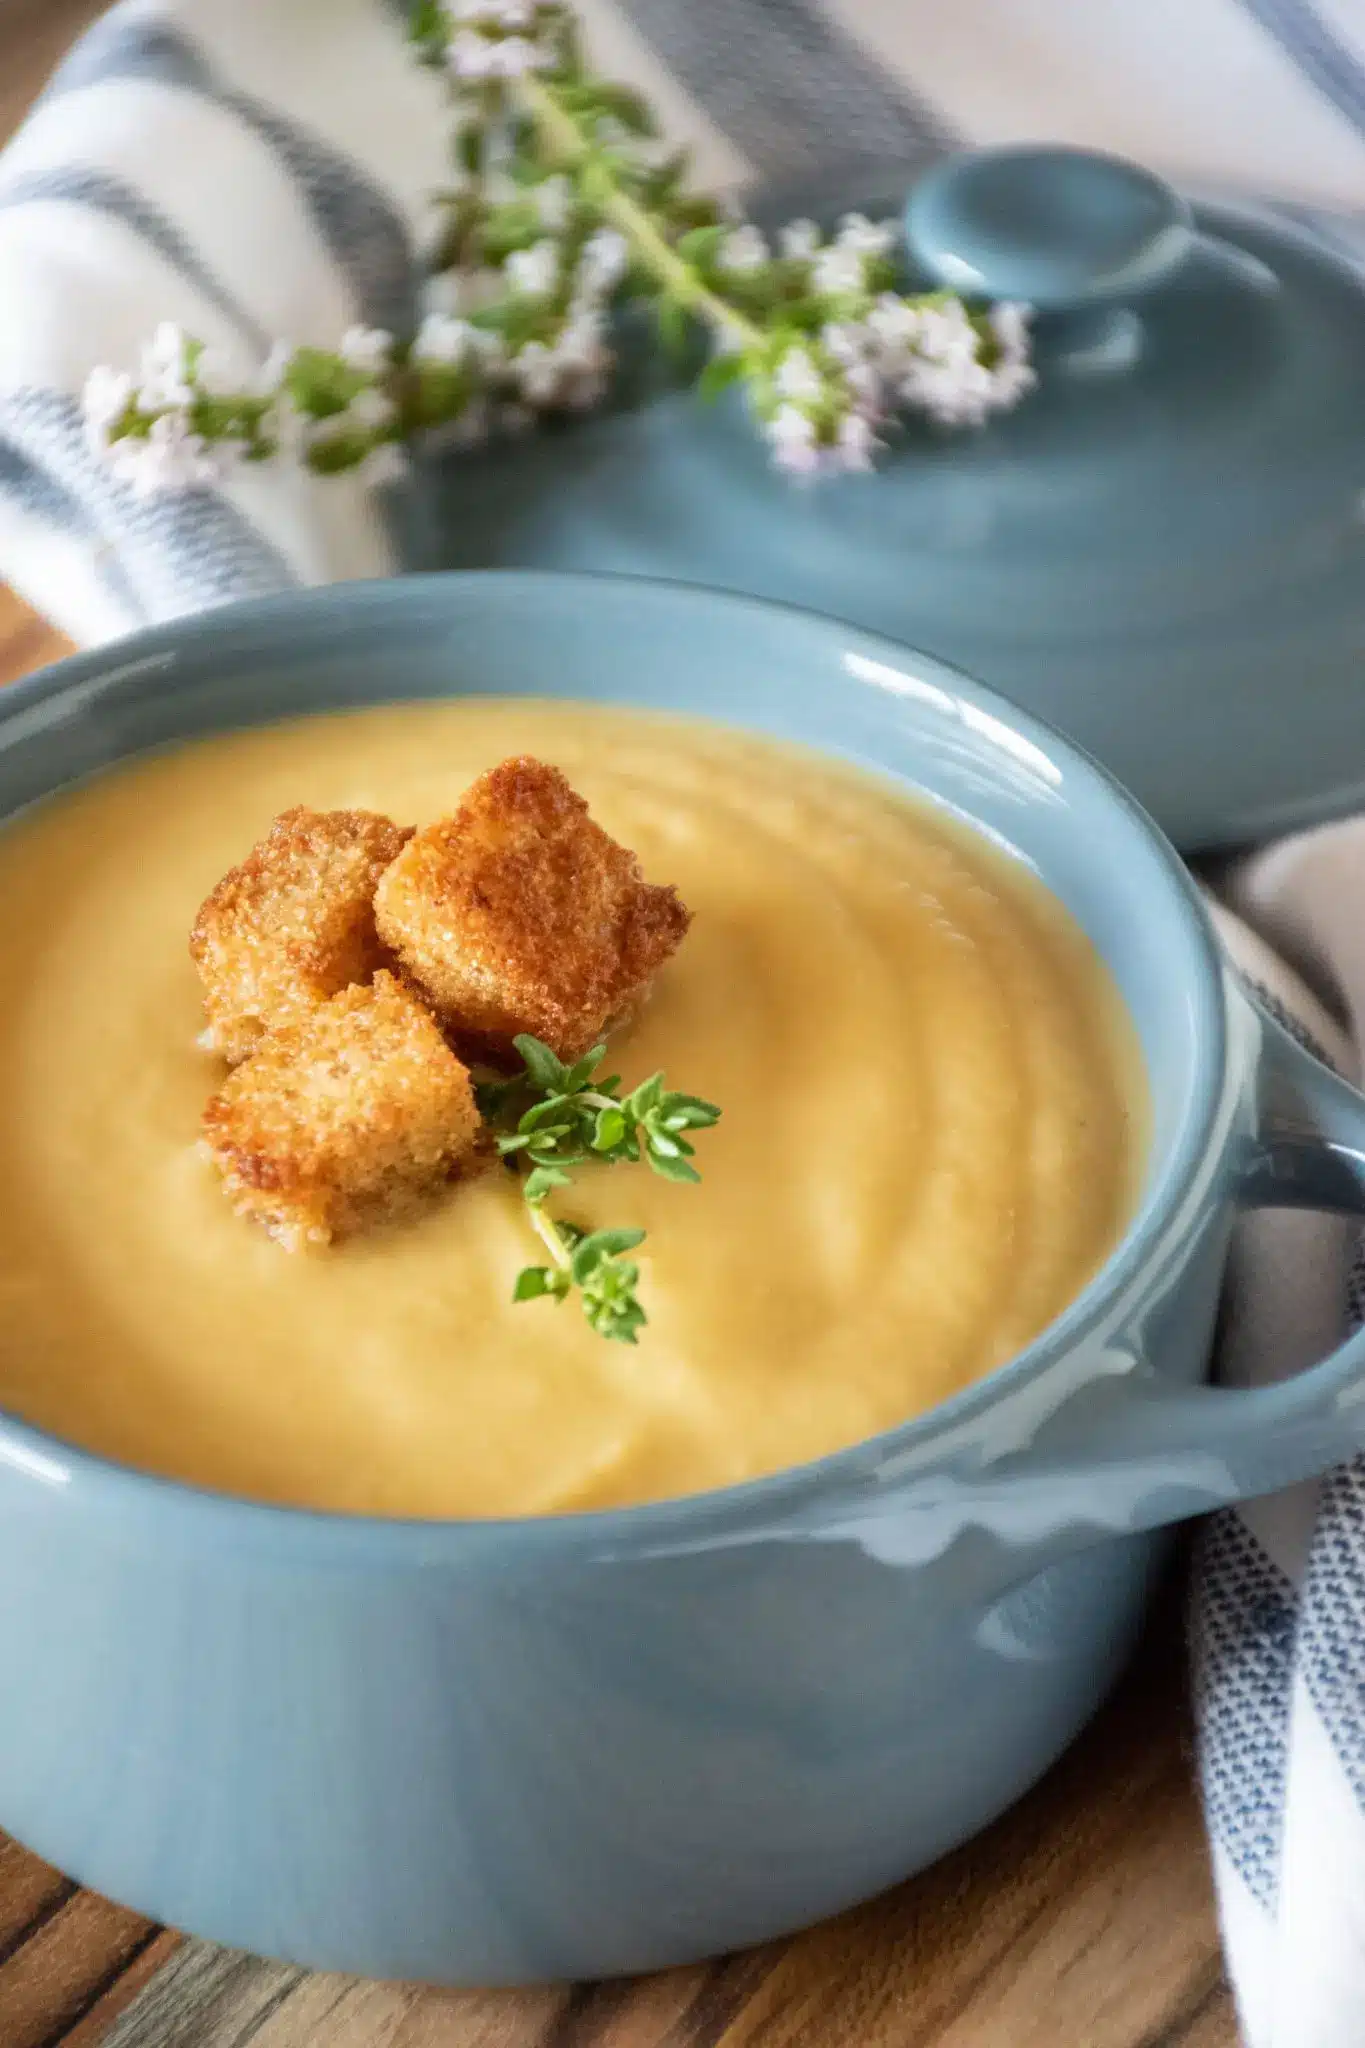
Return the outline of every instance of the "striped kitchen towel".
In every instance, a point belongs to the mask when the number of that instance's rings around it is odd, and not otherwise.
[[[424,197],[446,171],[440,84],[408,59],[397,0],[123,0],[78,44],[0,160],[0,574],[81,643],[241,595],[397,568],[381,506],[361,483],[238,467],[224,487],[141,500],[89,454],[75,399],[94,363],[128,363],[159,320],[174,320],[250,369],[275,341],[333,343],[353,322],[402,330],[412,321]],[[1138,8],[1068,0],[623,0],[587,0],[582,10],[600,70],[642,86],[710,184],[857,187],[963,143],[1048,138],[1113,149],[1198,183],[1270,192],[1365,262],[1365,14],[1359,0],[1147,0]],[[1201,1772],[1231,1970],[1250,2048],[1358,2048],[1365,2039],[1365,1459],[1323,1481],[1204,1525],[1192,1607]],[[1365,822],[1330,828],[1262,854],[1225,877],[1223,927],[1244,969],[1322,1053],[1353,1074],[1365,1039]],[[1242,1382],[1278,1377],[1322,1354],[1365,1306],[1365,1283],[1345,1226],[1319,1217],[1260,1215],[1245,1223],[1234,1256],[1223,1369]]]
[[[249,370],[277,339],[333,345],[352,322],[400,330],[411,322],[425,196],[448,172],[440,80],[412,62],[403,38],[405,0],[123,0],[79,42],[0,159],[0,573],[76,640],[88,645],[141,623],[287,585],[384,572],[398,566],[380,500],[360,482],[279,475],[239,464],[228,486],[145,500],[101,466],[86,445],[75,399],[95,362],[128,365],[160,319],[174,320]],[[1359,0],[1152,0],[1140,8],[1096,7],[1087,0],[585,0],[582,11],[599,70],[642,86],[710,185],[842,186],[916,168],[957,143],[1046,137],[1111,148],[1203,182],[1253,186],[1318,206],[1327,233],[1352,232],[1321,210],[1365,206],[1365,27]]]

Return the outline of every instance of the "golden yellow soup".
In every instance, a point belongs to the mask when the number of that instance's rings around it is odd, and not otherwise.
[[[612,1506],[721,1486],[813,1458],[894,1425],[986,1374],[1040,1332],[1089,1278],[1122,1231],[1140,1171],[1144,1114],[1139,1062],[1114,989],[1080,930],[1023,870],[937,810],[827,759],[694,723],[573,705],[471,701],[318,717],[185,746],[55,797],[0,835],[0,1406],[112,1458],[222,1490],[317,1508],[416,1516],[521,1514]],[[287,1254],[234,1215],[196,1145],[201,1108],[224,1070],[195,1044],[203,1021],[186,936],[202,896],[284,807],[364,807],[423,823],[449,809],[477,773],[521,750],[559,765],[654,880],[674,882],[695,914],[692,932],[612,1058],[630,1084],[662,1066],[673,1084],[722,1104],[723,1121],[697,1137],[701,1187],[666,1184],[640,1165],[584,1170],[561,1210],[583,1224],[643,1226],[641,1296],[650,1320],[636,1349],[593,1335],[574,1303],[511,1303],[517,1270],[538,1258],[512,1177],[496,1170],[455,1190],[423,1220],[312,1254]]]

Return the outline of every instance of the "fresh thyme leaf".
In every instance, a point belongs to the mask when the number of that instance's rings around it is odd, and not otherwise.
[[[481,237],[483,253],[490,262],[501,262],[513,251],[529,248],[544,232],[534,199],[528,198],[503,203],[489,209],[482,224]]]
[[[638,1330],[647,1320],[635,1294],[639,1276],[638,1266],[622,1256],[643,1241],[643,1231],[627,1229],[605,1229],[594,1232],[581,1240],[571,1257],[570,1276],[581,1292],[585,1317],[596,1332],[606,1338],[635,1344]]]
[[[655,303],[655,326],[659,341],[666,354],[676,360],[684,357],[689,344],[690,324],[686,308],[676,299],[661,293]]]
[[[700,1175],[687,1159],[676,1156],[669,1157],[650,1151],[649,1162],[653,1171],[662,1178],[679,1183],[696,1183],[700,1181]]]
[[[599,1269],[603,1262],[635,1248],[643,1241],[645,1234],[641,1229],[599,1229],[582,1238],[573,1253],[571,1267],[572,1278],[581,1285]]]
[[[556,1268],[535,1266],[525,1268],[518,1274],[513,1293],[514,1302],[521,1302],[547,1296],[563,1300],[567,1296],[569,1289],[566,1277]]]
[[[712,1126],[718,1121],[722,1113],[719,1107],[700,1098],[673,1092],[664,1097],[661,1107],[670,1128],[703,1128]]]
[[[351,402],[367,385],[367,375],[347,364],[340,356],[312,347],[300,347],[293,352],[284,376],[284,385],[300,410],[317,419],[329,418],[345,413]]]
[[[637,1344],[637,1330],[646,1324],[647,1318],[633,1291],[638,1278],[637,1268],[627,1264],[614,1274],[610,1287],[588,1287],[583,1293],[584,1311],[591,1327],[603,1338]]]
[[[543,1090],[552,1091],[562,1088],[566,1071],[562,1063],[550,1048],[529,1034],[516,1036],[513,1042],[524,1063],[527,1077],[533,1086]]]
[[[626,1099],[627,1111],[638,1121],[643,1121],[657,1106],[661,1095],[663,1078],[662,1073],[656,1073],[636,1087]]]
[[[518,1131],[525,1133],[540,1131],[545,1133],[571,1130],[574,1111],[573,1098],[565,1093],[553,1092],[525,1112],[518,1124]],[[570,1113],[568,1120],[563,1116],[567,1107]],[[550,1123],[552,1116],[557,1121]]]
[[[627,1123],[624,1111],[618,1108],[605,1108],[598,1111],[592,1141],[592,1149],[600,1154],[610,1152],[620,1145],[627,1132]]]
[[[447,23],[439,0],[415,0],[410,13],[408,28],[409,39],[426,53],[434,52],[438,57],[444,45]]]
[[[481,171],[485,148],[485,137],[483,129],[479,125],[472,123],[456,131],[452,152],[454,159],[460,168],[471,177],[477,176]]]
[[[686,262],[700,266],[707,266],[715,260],[730,231],[729,224],[723,223],[710,223],[688,230],[676,242],[676,252]]]
[[[656,133],[656,121],[647,103],[640,94],[631,88],[602,81],[596,87],[594,94],[595,112],[607,115],[629,133],[645,138]]]
[[[567,1096],[581,1091],[604,1058],[606,1049],[605,1042],[596,1046],[571,1067],[564,1071],[560,1086]]]
[[[690,1162],[694,1148],[683,1133],[715,1124],[721,1110],[701,1098],[666,1089],[663,1073],[652,1074],[622,1098],[619,1075],[593,1078],[606,1055],[601,1043],[569,1065],[535,1037],[523,1034],[514,1041],[525,1071],[516,1077],[480,1083],[476,1099],[494,1130],[495,1147],[505,1164],[519,1175],[529,1220],[552,1256],[552,1265],[522,1269],[512,1295],[517,1303],[544,1297],[561,1300],[576,1288],[589,1326],[606,1339],[635,1344],[647,1318],[638,1298],[639,1266],[627,1256],[644,1240],[641,1229],[616,1227],[590,1231],[546,1213],[547,1197],[572,1184],[572,1169],[594,1162],[607,1165],[645,1160],[659,1177],[683,1184],[701,1178]]]

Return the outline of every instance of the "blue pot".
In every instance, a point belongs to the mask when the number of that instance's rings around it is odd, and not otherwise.
[[[946,284],[980,301],[1032,299],[1037,391],[977,432],[940,431],[911,416],[893,431],[876,477],[829,478],[804,490],[776,471],[738,390],[701,404],[643,324],[623,322],[612,403],[601,413],[419,467],[416,489],[393,493],[400,558],[409,569],[529,567],[663,577],[809,607],[907,642],[968,670],[1078,741],[1124,782],[1183,850],[1241,845],[1365,808],[1365,731],[1359,695],[1365,640],[1365,274],[1346,226],[1310,210],[1181,195],[1140,169],[1086,150],[1014,146],[945,159],[915,184],[905,208],[906,284]],[[807,212],[830,224],[850,203],[880,217],[901,207],[904,177],[890,174],[881,190],[771,194],[759,211],[768,226]]]
[[[519,1522],[407,1524],[287,1511],[210,1495],[101,1462],[14,1420],[0,1420],[0,1824],[78,1878],[147,1913],[225,1942],[327,1969],[464,1984],[594,1976],[666,1966],[781,1934],[891,1885],[978,1830],[1042,1773],[1094,1709],[1128,1650],[1166,1524],[1319,1470],[1365,1443],[1365,1337],[1287,1385],[1247,1394],[1202,1386],[1228,1234],[1239,1203],[1365,1207],[1365,1102],[1311,1061],[1236,988],[1176,857],[1124,794],[1055,734],[933,660],[816,617],[674,586],[494,573],[342,588],[212,613],[61,664],[0,698],[0,815],[142,748],[283,713],[471,690],[665,706],[812,743],[923,787],[1015,849],[1065,901],[1107,958],[1139,1031],[1155,1102],[1151,1165],[1133,1226],[1097,1280],[1025,1355],[927,1416],[818,1463],[722,1493],[623,1511]]]

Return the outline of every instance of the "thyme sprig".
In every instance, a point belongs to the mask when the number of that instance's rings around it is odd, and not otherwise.
[[[277,346],[258,370],[164,322],[141,354],[140,372],[97,366],[86,384],[83,409],[92,445],[118,477],[143,494],[220,484],[240,465],[288,459],[319,475],[355,473],[374,485],[404,476],[408,449],[463,445],[600,403],[612,386],[614,316],[627,306],[651,313],[662,343],[682,361],[694,336],[706,344],[697,387],[704,398],[735,385],[778,467],[797,477],[870,469],[899,416],[916,411],[943,427],[976,427],[1016,403],[1034,384],[1023,308],[970,308],[952,292],[904,292],[896,225],[849,214],[828,239],[810,220],[788,223],[773,242],[688,183],[686,152],[669,148],[642,96],[592,72],[570,7],[557,0],[415,0],[409,34],[418,60],[445,77],[452,115],[451,176],[436,194],[421,317],[403,334],[355,326],[333,348]]]
[[[554,249],[545,228],[617,239],[622,255],[614,297],[651,306],[662,340],[680,354],[693,330],[708,335],[714,359],[700,380],[703,396],[738,384],[778,466],[798,475],[871,468],[884,426],[901,410],[916,409],[947,426],[977,425],[1019,401],[1033,381],[1021,308],[970,311],[952,292],[903,293],[898,275],[896,226],[849,215],[829,243],[809,220],[789,224],[774,250],[756,227],[729,222],[714,198],[688,190],[686,152],[664,154],[656,120],[640,94],[594,75],[583,57],[575,16],[560,0],[416,0],[409,33],[423,61],[445,72],[457,121],[457,155],[466,181],[450,200],[453,229],[435,263],[495,257],[512,222],[524,238],[520,258]],[[545,278],[544,311],[571,334],[576,290],[572,259]],[[538,336],[537,370],[554,361],[559,344],[549,329]],[[483,198],[510,179],[519,197],[510,205],[485,207]]]
[[[696,1183],[701,1177],[692,1163],[695,1149],[688,1134],[715,1125],[722,1111],[704,1099],[666,1088],[663,1073],[655,1073],[622,1096],[619,1075],[597,1077],[607,1046],[598,1044],[576,1062],[565,1064],[549,1047],[528,1034],[514,1040],[523,1068],[517,1076],[481,1082],[477,1090],[480,1109],[494,1131],[497,1153],[520,1178],[529,1221],[550,1254],[551,1264],[525,1267],[518,1275],[513,1298],[518,1302],[547,1297],[562,1302],[576,1289],[588,1324],[601,1336],[634,1344],[647,1319],[637,1295],[639,1267],[629,1256],[645,1238],[643,1230],[611,1228],[588,1231],[568,1220],[551,1217],[544,1206],[550,1196],[572,1184],[575,1171],[590,1164],[644,1163],[665,1180]]]

